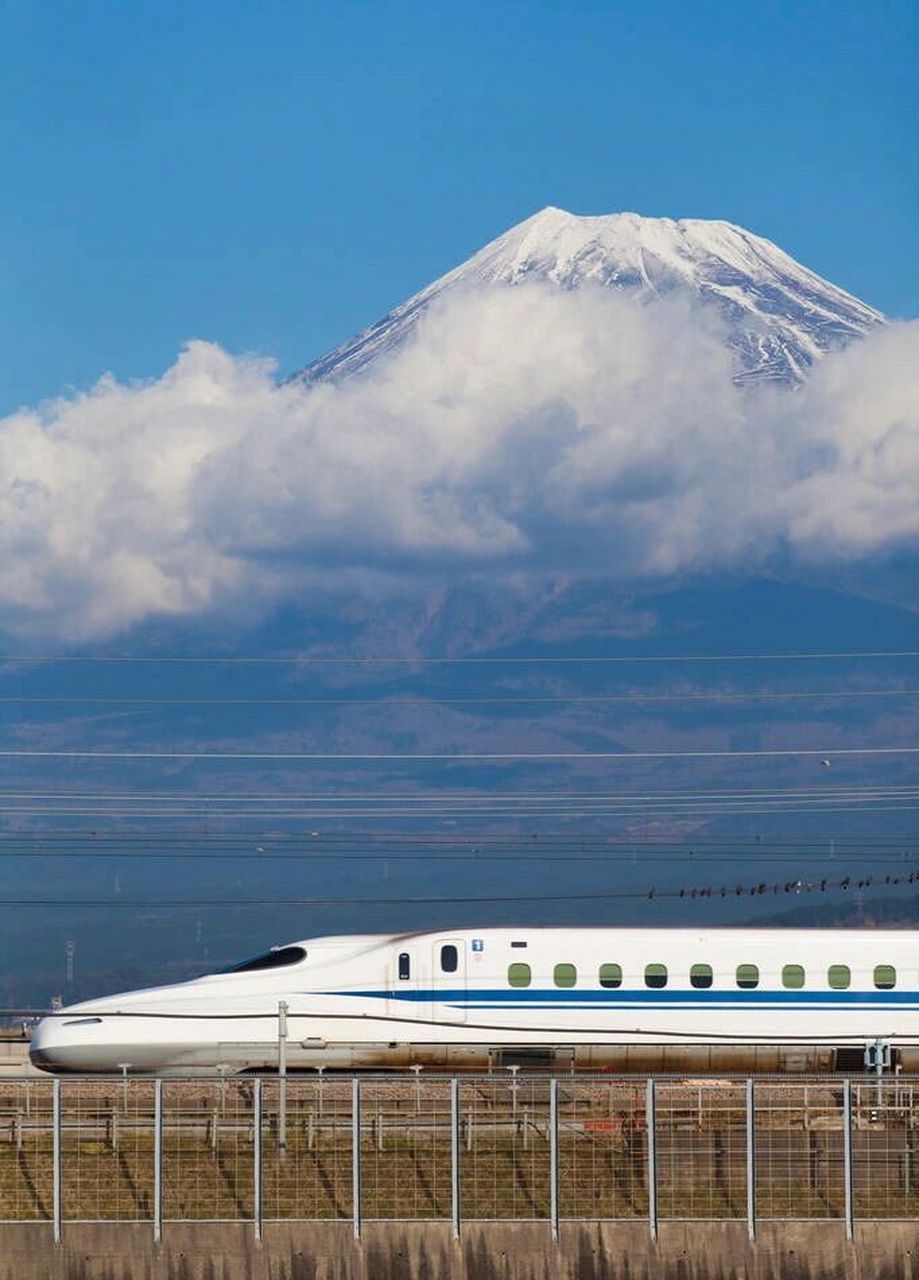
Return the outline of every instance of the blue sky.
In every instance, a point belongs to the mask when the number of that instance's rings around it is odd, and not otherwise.
[[[725,217],[768,236],[812,267],[895,316],[919,315],[919,191],[915,70],[919,44],[919,12],[912,3],[553,3],[218,3],[7,1],[0,3],[0,142],[5,190],[0,212],[0,413],[94,379],[107,369],[124,378],[156,376],[192,336],[275,356],[289,372],[347,336],[510,225],[548,203],[588,214],[629,208],[651,215]]]

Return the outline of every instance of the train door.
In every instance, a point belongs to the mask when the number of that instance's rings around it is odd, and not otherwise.
[[[441,1004],[441,1013],[434,1016],[449,1017],[450,1021],[465,1021],[467,1017],[466,1001],[467,991],[465,946],[463,938],[445,938],[439,940],[433,948],[432,961],[434,1001]],[[449,1011],[443,1008],[444,1004],[449,1007]]]
[[[415,945],[402,945],[392,957],[388,983],[390,1016],[401,1021],[427,1017],[427,1010],[422,1000],[419,950]]]

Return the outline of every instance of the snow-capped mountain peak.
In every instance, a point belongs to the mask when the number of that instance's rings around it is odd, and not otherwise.
[[[598,216],[578,216],[550,206],[510,229],[467,260],[398,307],[373,326],[295,375],[306,381],[338,379],[366,368],[406,340],[430,303],[452,290],[508,286],[534,280],[548,281],[567,291],[588,285],[626,290],[642,299],[682,292],[720,311],[726,322],[737,366],[737,382],[797,383],[820,356],[862,335],[884,319],[881,314],[798,263],[775,244],[727,221],[651,218],[628,212]]]

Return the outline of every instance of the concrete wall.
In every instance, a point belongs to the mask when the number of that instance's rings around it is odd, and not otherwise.
[[[0,1034],[0,1077],[22,1078],[24,1076],[49,1078],[31,1065],[28,1055],[29,1041],[17,1033]]]
[[[756,1245],[750,1246],[743,1225],[731,1223],[662,1224],[659,1242],[652,1245],[644,1223],[562,1224],[560,1242],[552,1244],[546,1224],[468,1224],[459,1243],[453,1242],[448,1224],[366,1224],[361,1243],[354,1243],[348,1223],[267,1224],[263,1243],[254,1242],[251,1226],[236,1224],[166,1224],[163,1243],[154,1246],[149,1225],[68,1224],[63,1245],[53,1246],[48,1225],[0,1225],[0,1280],[919,1280],[919,1224],[875,1223],[857,1226],[855,1242],[848,1244],[840,1221],[764,1225]]]

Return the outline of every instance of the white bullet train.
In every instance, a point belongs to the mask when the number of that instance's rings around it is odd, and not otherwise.
[[[286,1069],[393,1069],[415,1064],[458,1071],[516,1064],[556,1070],[730,1070],[859,1069],[869,1044],[880,1042],[908,1069],[919,1065],[919,935],[906,931],[514,927],[409,934],[320,937],[278,947],[221,973],[76,1004],[40,1021],[31,1044],[32,1063],[51,1072],[151,1072],[165,1074],[277,1070],[282,1042]]]

